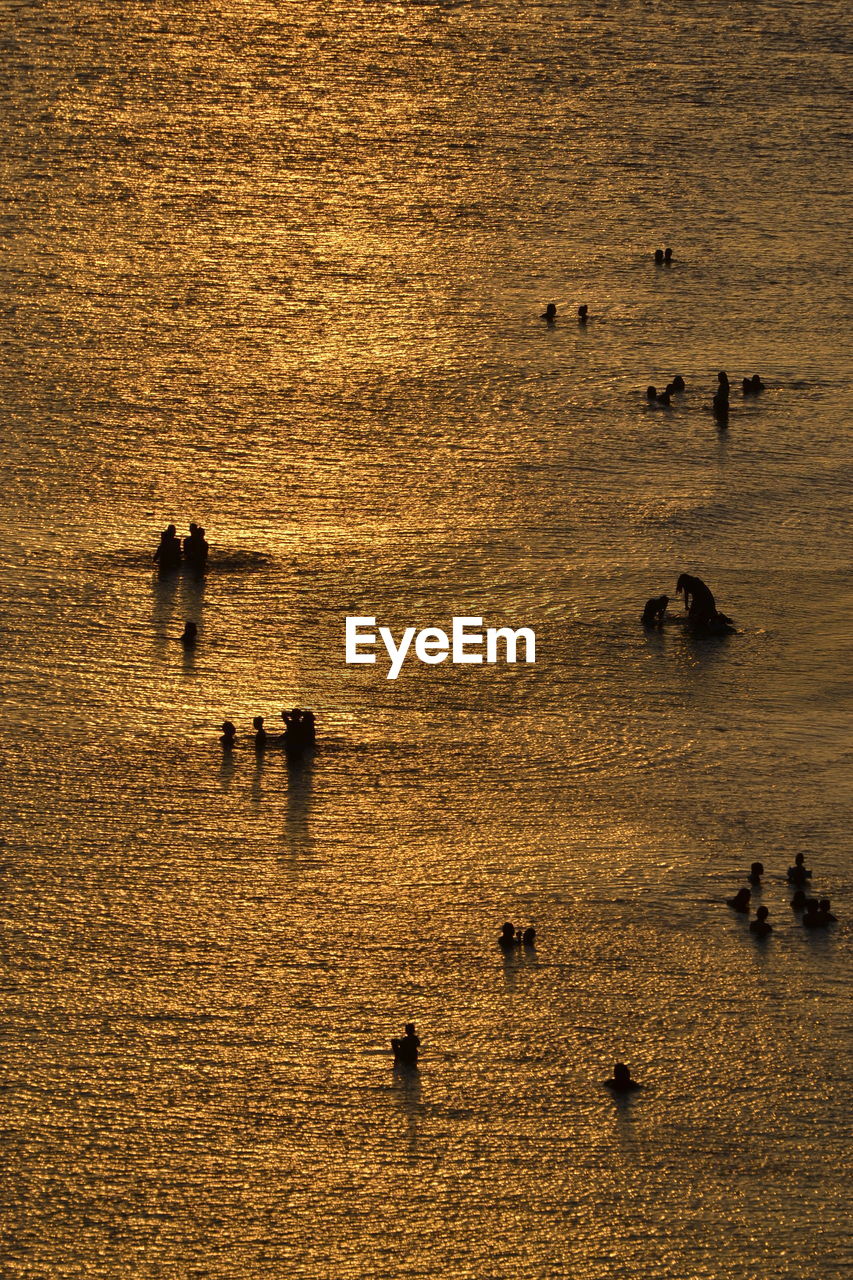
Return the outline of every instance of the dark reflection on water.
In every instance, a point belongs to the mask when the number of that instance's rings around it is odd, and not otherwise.
[[[310,829],[310,820],[316,751],[312,750],[300,754],[282,753],[285,761],[287,790],[286,797],[285,830],[288,847],[291,851],[309,855],[314,850]]]

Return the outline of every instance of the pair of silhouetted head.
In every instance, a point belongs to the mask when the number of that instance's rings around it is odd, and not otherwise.
[[[673,255],[673,250],[669,247],[662,249],[656,249],[654,256],[655,261],[658,265],[671,263]]]
[[[546,320],[549,324],[555,321],[557,313],[557,308],[556,303],[551,302],[547,304],[545,312],[541,314],[540,318]],[[581,304],[577,310],[578,323],[585,324],[588,319],[588,304]]]

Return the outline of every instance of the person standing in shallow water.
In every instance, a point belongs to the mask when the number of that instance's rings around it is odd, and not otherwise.
[[[623,1063],[615,1063],[613,1077],[603,1083],[614,1092],[621,1093],[631,1092],[643,1087],[640,1083],[632,1079],[629,1068]]]
[[[413,1023],[406,1023],[405,1028],[405,1033],[403,1037],[392,1039],[391,1044],[396,1066],[417,1067],[420,1044],[420,1040]]]

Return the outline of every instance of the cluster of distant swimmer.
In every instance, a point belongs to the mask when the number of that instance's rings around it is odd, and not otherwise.
[[[659,392],[656,385],[650,383],[646,389],[646,399],[650,405],[667,407],[671,406],[673,396],[684,394],[686,390],[686,384],[682,375],[676,375],[666,386],[665,390]],[[718,383],[712,399],[712,407],[715,417],[720,421],[727,420],[729,411],[730,382],[726,372],[721,370],[718,374]],[[744,397],[761,394],[765,389],[765,385],[758,374],[742,378],[742,393]]]
[[[646,397],[649,404],[656,407],[671,407],[672,396],[685,394],[686,390],[685,379],[679,373],[668,383],[664,391],[658,391],[657,386],[652,384],[647,387]],[[726,372],[721,370],[718,374],[718,384],[712,399],[713,413],[719,424],[726,424],[729,414],[730,381]],[[744,397],[757,395],[766,389],[758,373],[742,379],[742,393]],[[654,258],[656,265],[671,266],[673,259],[673,251],[671,247],[655,249]],[[557,303],[549,302],[540,317],[551,327],[555,325],[557,317]],[[588,303],[577,307],[577,322],[585,326],[590,320]]]
[[[189,527],[189,535],[182,540],[178,538],[176,526],[170,523],[160,535],[160,540],[153,557],[161,573],[175,570],[184,565],[198,571],[203,571],[206,566],[209,552],[209,545],[205,539],[205,529],[192,522]]]
[[[531,948],[535,947],[536,928],[531,925],[524,929],[515,927],[512,922],[507,921],[502,925],[501,932],[498,938],[498,945],[505,949],[509,949],[518,946],[522,946]]]
[[[257,752],[270,748],[282,748],[289,752],[300,753],[316,745],[316,727],[314,713],[309,709],[295,707],[289,710],[282,710],[281,715],[285,728],[283,734],[269,734],[265,727],[263,716],[255,716],[253,720],[254,733],[249,737]],[[219,741],[226,752],[233,751],[238,733],[236,727],[230,720],[225,720],[221,726],[222,734]]]
[[[835,923],[837,918],[831,911],[831,900],[826,897],[819,898],[806,896],[805,888],[813,873],[806,868],[804,854],[798,853],[795,858],[795,863],[787,870],[787,881],[796,887],[790,905],[793,912],[802,916],[802,925],[808,929],[825,928]],[[755,919],[750,922],[750,931],[760,937],[767,937],[774,927],[768,922],[769,910],[763,905],[758,907]],[[749,916],[752,890],[744,886],[731,898],[727,900],[727,905],[740,914]],[[753,887],[760,889],[765,868],[761,862],[752,862],[748,879]]]
[[[391,1039],[391,1047],[395,1070],[407,1073],[417,1071],[421,1041],[414,1023],[405,1023],[405,1035]],[[518,946],[533,948],[535,944],[535,927],[529,926],[525,929],[517,928],[509,921],[504,923],[497,941],[499,946],[506,951]],[[628,1093],[642,1087],[640,1083],[632,1079],[629,1068],[623,1063],[615,1063],[613,1076],[602,1083],[614,1093]]]
[[[712,592],[700,578],[682,572],[678,578],[676,586],[676,594],[683,594],[687,621],[690,626],[699,631],[712,634],[730,634],[735,630],[732,619],[717,609]],[[641,619],[642,625],[647,628],[662,627],[670,598],[666,595],[651,598],[646,602]]]

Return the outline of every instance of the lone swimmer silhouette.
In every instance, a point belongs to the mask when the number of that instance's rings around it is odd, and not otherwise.
[[[420,1041],[413,1023],[406,1023],[405,1028],[405,1033],[403,1037],[392,1039],[391,1043],[396,1065],[408,1067],[413,1067],[417,1066]]]

